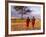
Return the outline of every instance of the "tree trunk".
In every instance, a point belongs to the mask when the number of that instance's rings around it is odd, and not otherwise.
[[[21,15],[21,19],[23,19],[23,8],[22,10],[21,13],[22,11]]]

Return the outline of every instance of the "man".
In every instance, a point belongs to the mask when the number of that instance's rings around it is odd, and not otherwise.
[[[29,27],[29,24],[30,20],[28,16],[26,22],[27,27]]]
[[[32,26],[34,29],[35,21],[35,17],[33,15],[32,22]]]

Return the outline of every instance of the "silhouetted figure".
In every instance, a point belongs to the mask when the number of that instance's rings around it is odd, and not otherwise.
[[[35,21],[35,17],[33,15],[32,22],[32,26],[34,29]]]
[[[30,20],[28,16],[26,22],[27,27],[29,27],[29,24]]]

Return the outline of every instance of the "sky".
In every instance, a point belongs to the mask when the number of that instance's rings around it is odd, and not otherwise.
[[[41,7],[39,6],[26,6],[29,8],[26,8],[31,10],[33,11],[24,15],[23,14],[23,18],[25,18],[29,17],[30,18],[34,16],[35,17],[40,18],[41,11]],[[20,18],[21,18],[21,14],[18,14],[19,11],[16,11],[14,7],[15,6],[11,6],[11,17]]]

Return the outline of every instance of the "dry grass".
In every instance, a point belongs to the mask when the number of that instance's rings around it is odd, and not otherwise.
[[[11,29],[12,31],[16,31],[27,30],[39,30],[41,27],[41,23],[40,19],[36,19],[35,24],[33,29],[32,25],[32,22],[30,21],[28,29],[26,26],[26,20],[25,19],[21,20],[23,19],[12,19],[11,24]]]

